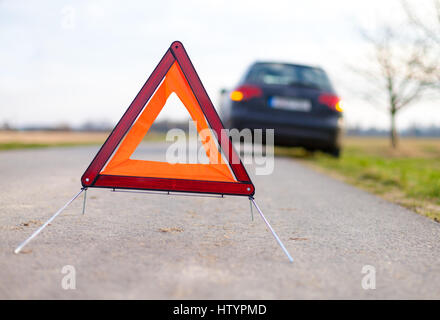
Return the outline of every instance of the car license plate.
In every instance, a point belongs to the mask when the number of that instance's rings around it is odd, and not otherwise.
[[[311,109],[311,104],[310,100],[302,99],[291,98],[277,97],[273,97],[269,99],[269,105],[274,108],[281,109],[296,111],[309,112]]]

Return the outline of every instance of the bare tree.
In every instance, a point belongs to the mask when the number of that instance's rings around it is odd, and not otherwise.
[[[431,0],[430,5],[420,6],[418,1],[416,6],[410,4],[408,0],[400,0],[408,21],[415,36],[425,43],[428,49],[424,59],[419,66],[420,70],[425,78],[431,81],[440,81],[440,69],[437,65],[440,57],[440,0]]]
[[[426,75],[431,75],[435,71],[425,68],[425,60],[427,55],[428,49],[427,43],[422,39],[410,36],[389,26],[385,25],[372,32],[361,31],[361,33],[364,39],[371,49],[371,54],[368,59],[368,65],[362,68],[358,67],[353,68],[355,72],[362,76],[366,81],[365,93],[367,91],[366,100],[380,108],[385,108],[390,116],[390,135],[391,145],[393,148],[397,147],[398,141],[398,136],[396,124],[396,117],[399,111],[420,99],[425,91],[432,86],[433,80]]]
[[[417,10],[406,0],[402,0],[402,6],[405,12],[410,23],[423,33],[426,38],[431,40],[435,43],[440,45],[440,0],[431,0],[431,6],[427,10],[425,9],[424,20],[420,16],[420,12],[416,12]],[[430,13],[431,19],[426,19],[426,13]]]

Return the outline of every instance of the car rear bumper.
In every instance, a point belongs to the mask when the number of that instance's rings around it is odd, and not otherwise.
[[[245,111],[241,112],[237,110],[230,115],[229,128],[236,128],[240,130],[247,128],[252,130],[257,129],[274,129],[274,141],[276,145],[295,146],[300,146],[313,149],[331,149],[340,148],[340,142],[343,129],[342,126],[342,118],[341,114],[336,114],[325,117],[315,117],[308,115],[297,115],[289,117],[274,116],[267,113],[260,113]]]

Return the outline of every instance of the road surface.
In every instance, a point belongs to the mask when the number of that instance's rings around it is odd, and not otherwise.
[[[312,170],[293,159],[276,158],[274,173],[266,176],[254,175],[249,167],[256,189],[256,200],[294,258],[294,264],[289,262],[256,212],[252,222],[248,199],[240,197],[210,198],[117,193],[106,190],[89,189],[85,216],[81,215],[82,198],[78,199],[17,256],[12,250],[80,189],[80,177],[98,149],[94,147],[73,147],[0,152],[0,298],[37,299],[253,299],[367,299],[440,298],[440,224],[360,190]],[[161,144],[142,145],[144,153],[154,158],[165,151]],[[62,271],[64,266],[72,266],[75,271],[75,289],[63,289],[63,277],[73,278],[72,268]],[[364,289],[362,283],[372,286],[375,277],[375,289]]]

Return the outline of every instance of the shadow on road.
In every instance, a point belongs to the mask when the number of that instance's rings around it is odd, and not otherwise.
[[[315,152],[307,150],[303,148],[297,147],[276,147],[275,146],[274,151],[275,156],[280,157],[284,157],[300,159],[311,159],[315,158]]]

